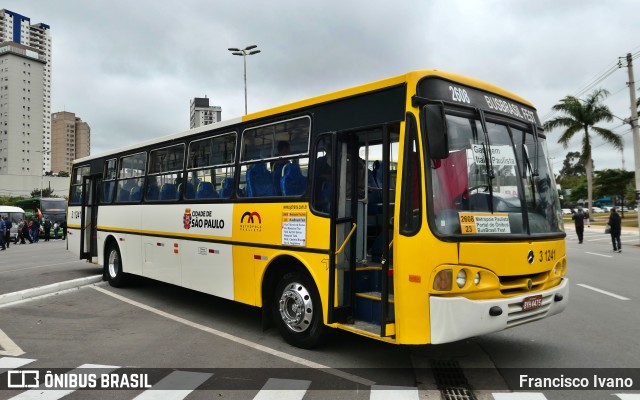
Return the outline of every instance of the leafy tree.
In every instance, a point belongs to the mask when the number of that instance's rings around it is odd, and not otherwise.
[[[595,89],[584,101],[572,96],[567,96],[552,108],[564,114],[564,115],[554,118],[544,123],[545,129],[550,130],[557,128],[565,128],[558,142],[566,149],[574,135],[582,132],[582,148],[580,160],[585,166],[587,182],[587,190],[588,206],[590,213],[593,202],[593,168],[591,146],[591,131],[595,133],[618,150],[622,150],[623,142],[620,136],[608,129],[595,125],[601,122],[611,122],[614,118],[609,108],[602,104],[602,100],[610,93],[604,89]]]
[[[634,180],[635,173],[630,171],[625,171],[621,169],[608,169],[595,172],[595,191],[600,196],[622,197],[622,203],[623,205],[627,186]],[[621,216],[625,216],[623,212]]]
[[[576,203],[580,200],[585,198],[587,195],[587,183],[586,179],[582,179],[580,183],[579,183],[574,187],[573,187],[570,195],[569,198],[572,203]]]
[[[55,190],[47,187],[45,188],[35,188],[30,194],[31,197],[58,197],[52,193],[55,192],[53,191]]]
[[[65,171],[59,171],[57,175],[60,177],[68,177],[70,176],[69,172]]]
[[[580,160],[581,156],[580,152],[568,152],[563,163],[563,167],[560,172],[560,177],[579,176],[586,176],[586,170],[584,164]]]

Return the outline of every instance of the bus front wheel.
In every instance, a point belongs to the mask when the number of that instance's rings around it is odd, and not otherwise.
[[[110,285],[114,287],[120,287],[124,285],[125,279],[125,274],[122,267],[122,260],[118,245],[113,243],[108,246],[106,257],[106,263],[105,267],[106,271],[107,279]]]
[[[322,343],[326,337],[326,327],[323,322],[323,316],[322,307],[316,286],[308,275],[297,272],[293,272],[284,275],[277,285],[272,304],[272,315],[279,331],[285,341],[294,346],[307,349],[315,347]]]

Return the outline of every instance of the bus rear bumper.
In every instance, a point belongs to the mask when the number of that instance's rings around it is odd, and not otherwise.
[[[498,331],[551,316],[561,312],[566,308],[569,291],[568,279],[563,278],[559,285],[551,289],[541,292],[503,299],[481,300],[471,300],[461,297],[430,297],[431,343],[436,344],[451,342]],[[536,309],[524,311],[522,307],[524,299],[533,295],[542,295],[542,305]],[[494,314],[498,311],[497,307],[503,312],[499,315],[489,315],[491,309]]]

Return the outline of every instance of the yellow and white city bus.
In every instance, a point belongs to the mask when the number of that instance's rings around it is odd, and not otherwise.
[[[497,331],[557,314],[565,308],[568,298],[564,233],[556,184],[548,160],[546,139],[535,110],[529,102],[503,89],[475,79],[435,70],[421,70],[160,138],[74,161],[68,205],[68,250],[103,267],[105,279],[113,286],[122,286],[131,273],[262,308],[265,323],[274,324],[287,342],[306,349],[318,345],[331,327],[396,344],[446,343]]]

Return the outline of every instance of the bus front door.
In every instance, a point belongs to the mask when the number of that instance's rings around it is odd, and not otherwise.
[[[99,201],[98,194],[98,190],[101,180],[101,175],[83,176],[83,192],[81,207],[81,221],[80,244],[80,258],[92,261],[97,261],[97,225],[98,205]]]
[[[383,336],[392,336],[394,332],[393,288],[392,273],[392,241],[395,188],[395,168],[397,164],[398,124],[390,124],[357,131],[336,133],[333,142],[334,188],[331,211],[331,216],[335,234],[332,243],[332,292],[333,298],[332,321],[351,324],[356,328]]]

